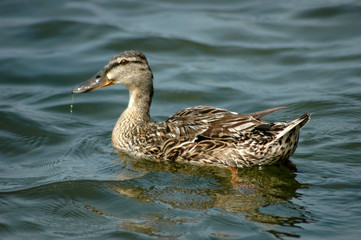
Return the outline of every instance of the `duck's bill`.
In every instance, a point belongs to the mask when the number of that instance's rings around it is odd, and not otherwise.
[[[75,87],[72,91],[72,93],[84,93],[92,91],[96,89],[114,84],[114,82],[113,80],[109,80],[107,77],[100,73],[99,73],[94,76],[94,77],[87,81]]]

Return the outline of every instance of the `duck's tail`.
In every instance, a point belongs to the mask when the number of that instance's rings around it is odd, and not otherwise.
[[[307,124],[309,122],[311,114],[307,113],[292,121],[288,123],[286,127],[285,127],[280,131],[276,134],[276,138],[271,142],[274,142],[278,140],[293,129],[297,127],[298,128],[297,131]]]

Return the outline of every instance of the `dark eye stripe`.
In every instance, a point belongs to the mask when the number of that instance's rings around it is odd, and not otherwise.
[[[125,65],[131,63],[143,63],[143,61],[139,60],[130,61],[125,59],[123,59],[119,62],[120,61],[116,61],[112,63],[111,62],[109,66],[108,64],[107,71],[108,71],[113,68],[120,65]]]

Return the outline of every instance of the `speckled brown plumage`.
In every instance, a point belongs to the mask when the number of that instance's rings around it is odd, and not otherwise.
[[[272,112],[282,109],[282,107],[246,114],[236,113],[223,109],[206,106],[200,106],[185,109],[175,114],[164,122],[153,122],[150,117],[149,110],[153,93],[153,76],[145,56],[137,51],[127,51],[114,56],[106,66],[93,78],[73,89],[73,93],[87,92],[97,88],[117,83],[125,85],[129,89],[130,97],[128,106],[117,121],[112,134],[112,140],[114,147],[137,157],[145,157],[159,160],[184,161],[201,164],[212,164],[224,166],[237,167],[270,164],[284,160],[290,157],[296,149],[299,135],[299,130],[309,121],[310,115],[306,114],[290,122],[279,122],[269,123],[259,119]]]

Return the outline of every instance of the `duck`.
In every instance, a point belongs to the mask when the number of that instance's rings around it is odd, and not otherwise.
[[[115,149],[137,158],[146,158],[161,161],[188,162],[193,164],[214,165],[238,169],[239,168],[275,164],[287,160],[296,150],[298,143],[300,129],[310,121],[310,114],[306,113],[292,121],[266,122],[259,118],[286,107],[278,107],[251,113],[239,113],[220,108],[209,106],[202,106],[190,107],[180,111],[169,117],[166,121],[160,122],[152,121],[149,113],[154,90],[153,85],[153,74],[144,53],[134,50],[128,50],[113,56],[103,68],[89,80],[73,88],[72,94],[84,93],[115,84],[121,84],[129,89],[129,100],[128,105],[117,121],[112,132],[112,143]]]

